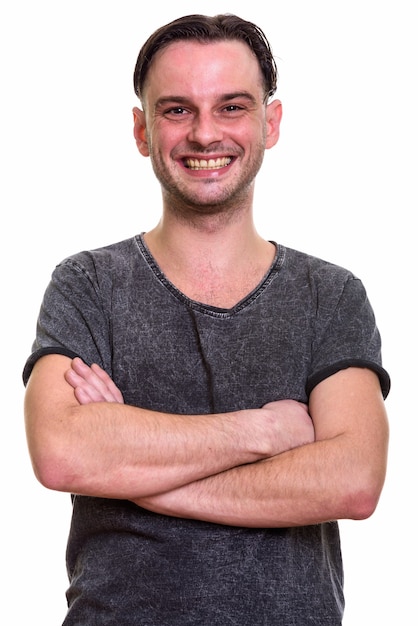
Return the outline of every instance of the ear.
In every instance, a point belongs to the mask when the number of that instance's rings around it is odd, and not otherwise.
[[[136,142],[136,144],[141,155],[145,156],[149,156],[148,142],[147,138],[146,129],[145,114],[140,108],[134,107],[133,111],[134,127],[133,131]]]
[[[282,105],[279,100],[275,100],[267,105],[266,110],[266,123],[267,127],[266,140],[266,149],[273,147],[277,142],[279,138],[280,132],[280,126],[282,115]]]

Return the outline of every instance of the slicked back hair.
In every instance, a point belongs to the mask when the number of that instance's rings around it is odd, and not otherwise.
[[[214,17],[195,14],[179,18],[159,28],[149,37],[140,50],[135,67],[133,80],[135,93],[141,99],[149,70],[155,54],[176,41],[189,40],[200,42],[205,44],[216,41],[235,40],[242,41],[248,45],[257,59],[262,73],[265,101],[275,93],[277,86],[277,66],[269,43],[263,31],[255,24],[232,14],[221,14]]]

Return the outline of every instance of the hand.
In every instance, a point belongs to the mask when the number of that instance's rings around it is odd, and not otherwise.
[[[65,372],[65,380],[73,387],[75,396],[78,402],[82,405],[88,404],[94,402],[115,402],[123,404],[124,400],[122,394],[111,378],[99,365],[95,364],[89,366],[84,363],[81,358],[76,357],[71,363],[71,368]]]
[[[298,401],[287,399],[267,403],[261,408],[265,412],[267,411],[275,427],[279,438],[277,443],[278,447],[277,454],[315,441],[315,433],[313,423],[308,411],[307,405]]]

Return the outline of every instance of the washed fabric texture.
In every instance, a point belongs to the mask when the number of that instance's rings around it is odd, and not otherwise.
[[[314,386],[337,371],[352,366],[370,368],[378,374],[384,398],[389,393],[390,379],[382,365],[380,336],[363,283],[348,270],[279,244],[271,269],[257,288],[231,309],[222,309],[190,300],[166,279],[139,235],[119,243],[70,256],[55,268],[40,309],[35,343],[22,375],[26,384],[34,363],[47,352],[81,357],[87,364],[98,363],[114,380],[128,404],[169,413],[206,414],[260,407],[270,401],[289,398],[306,403]],[[174,518],[149,512],[128,501],[73,496],[73,512],[67,550],[67,564],[70,584],[67,594],[69,607],[64,626],[198,626],[340,626],[344,608],[343,571],[337,522],[296,528],[252,529]]]

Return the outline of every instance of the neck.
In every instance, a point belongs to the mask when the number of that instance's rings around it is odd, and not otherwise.
[[[145,235],[146,242],[158,262],[167,255],[172,261],[187,265],[195,263],[197,259],[207,259],[208,264],[225,266],[239,258],[257,258],[261,247],[266,243],[256,231],[253,219],[252,207],[233,213],[201,214],[187,220],[170,211],[164,210],[162,217],[157,226]]]
[[[221,216],[201,216],[201,219],[188,222],[176,218],[170,213],[164,213],[158,225],[144,236],[145,242],[163,272],[171,282],[191,299],[221,307],[230,308],[254,289],[267,272],[274,258],[275,248],[271,243],[263,239],[257,232],[254,225],[251,211],[245,211],[228,220]]]

